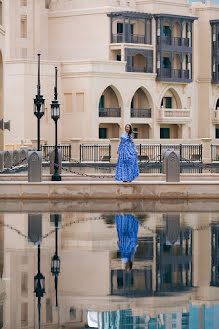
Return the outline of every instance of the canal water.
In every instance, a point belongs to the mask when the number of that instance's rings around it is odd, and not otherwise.
[[[219,328],[219,212],[194,206],[172,202],[169,209],[165,204],[154,210],[149,206],[135,203],[132,207],[114,204],[104,206],[103,201],[99,201],[89,212],[87,204],[79,203],[74,207],[70,201],[66,207],[57,203],[50,204],[12,203],[6,207],[0,202],[0,328],[10,329],[27,328],[38,328],[40,322],[41,328],[60,328],[139,329],[143,328],[154,329],[180,328],[185,329],[210,329]]]

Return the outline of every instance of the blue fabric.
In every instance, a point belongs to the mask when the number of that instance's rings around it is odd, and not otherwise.
[[[130,215],[117,215],[116,214],[115,219],[117,230],[119,245],[119,249],[121,253],[121,257],[124,262],[131,261],[133,261],[133,259],[137,249],[138,234],[139,222],[134,216]]]
[[[137,177],[139,176],[138,160],[136,152],[136,146],[131,135],[129,137],[127,133],[123,133],[121,137],[121,141],[118,149],[119,153],[116,170],[115,180],[120,181],[127,181],[131,182],[132,181]]]

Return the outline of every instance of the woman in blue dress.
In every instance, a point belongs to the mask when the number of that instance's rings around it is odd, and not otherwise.
[[[118,246],[121,253],[121,259],[125,264],[125,270],[127,271],[131,271],[133,263],[135,253],[136,253],[138,245],[138,235],[139,221],[134,216],[130,215],[116,215],[115,218],[116,225],[117,229],[118,241]]]
[[[128,123],[125,127],[125,131],[122,135],[120,144],[117,153],[119,155],[118,158],[116,170],[115,180],[120,181],[126,182],[130,182],[134,180],[135,178],[139,176],[138,160],[137,153],[137,149],[135,144],[133,140],[132,131],[132,127]]]

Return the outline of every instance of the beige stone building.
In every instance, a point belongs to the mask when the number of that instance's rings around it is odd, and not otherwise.
[[[126,123],[132,123],[134,130],[134,137],[147,143],[166,140],[174,142],[196,142],[201,138],[219,139],[219,87],[219,65],[218,61],[219,43],[219,6],[208,0],[205,4],[197,2],[190,5],[188,0],[93,0],[1,0],[0,38],[1,64],[0,74],[1,92],[0,120],[10,121],[10,130],[0,130],[0,148],[19,148],[21,144],[31,146],[36,136],[36,119],[33,113],[33,99],[36,93],[37,77],[37,53],[41,53],[41,91],[46,100],[45,114],[41,120],[41,140],[54,145],[54,124],[50,117],[50,104],[53,98],[54,78],[54,65],[59,67],[58,89],[61,106],[61,118],[59,122],[59,142],[64,144],[76,139],[80,141],[96,141],[103,142],[120,136]]]

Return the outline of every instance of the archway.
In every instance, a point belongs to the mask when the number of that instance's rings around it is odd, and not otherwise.
[[[132,71],[135,72],[147,72],[147,62],[145,57],[141,54],[136,54],[133,58],[133,67]]]
[[[106,88],[102,94],[99,101],[99,117],[121,117],[121,108],[119,100],[115,91],[113,87],[111,86],[110,86]]]
[[[132,99],[131,104],[131,117],[140,117],[151,118],[151,106],[149,98],[145,92],[142,88],[139,88],[135,93]]]
[[[167,108],[172,109],[170,108],[176,109],[180,109],[182,108],[182,104],[179,96],[177,92],[172,88],[169,88],[165,93],[161,101],[161,107]]]

